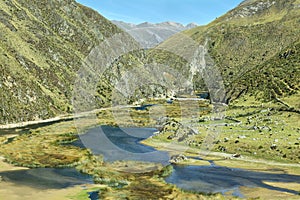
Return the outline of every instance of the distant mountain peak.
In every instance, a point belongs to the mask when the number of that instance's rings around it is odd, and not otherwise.
[[[161,25],[167,25],[177,27],[183,27],[185,26],[180,23],[168,21],[166,22],[158,23]]]
[[[144,27],[153,26],[153,24],[148,22],[145,22],[141,23],[135,26],[140,27]]]
[[[171,36],[179,32],[189,29],[194,28],[198,26],[196,23],[189,23],[188,25],[184,26],[183,24],[175,22],[169,21],[158,23],[154,23],[144,22],[136,25],[131,23],[128,23],[120,21],[111,21],[120,28],[128,32],[134,39],[140,43],[143,48],[151,48],[157,45],[167,39]]]
[[[188,30],[189,29],[194,28],[200,25],[196,24],[197,23],[190,23],[185,26]]]

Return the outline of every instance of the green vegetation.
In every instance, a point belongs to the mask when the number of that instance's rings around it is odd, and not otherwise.
[[[271,5],[269,1],[251,1],[241,5],[206,26],[196,28],[185,32],[190,37],[202,45],[208,38],[208,53],[213,59],[216,65],[220,71],[226,88],[227,95],[226,99],[228,103],[244,94],[252,95],[256,95],[258,99],[263,99],[267,101],[274,100],[299,93],[300,73],[299,53],[300,31],[297,25],[300,14],[299,9],[295,0],[286,1],[280,0]],[[257,12],[248,12],[244,10],[257,8]],[[167,43],[176,42],[171,39]],[[265,7],[261,5],[269,5],[270,7]]]
[[[184,118],[186,123],[188,120],[188,127],[185,127],[176,120],[165,123],[159,134],[144,143],[155,146],[155,141],[159,143],[162,142],[171,143],[171,146],[177,144],[187,145],[200,151],[208,133],[216,136],[213,141],[213,146],[212,151],[233,154],[238,154],[242,156],[249,156],[255,158],[261,158],[269,160],[275,160],[281,162],[300,163],[300,148],[300,137],[299,114],[292,111],[286,111],[284,106],[278,103],[276,104],[271,102],[267,103],[260,103],[253,97],[244,97],[237,100],[224,112],[225,120],[211,119],[211,113],[208,114],[202,113],[198,121],[192,118]],[[190,128],[197,129],[199,134],[192,133]]]
[[[49,118],[59,114],[72,112],[74,108],[71,104],[72,92],[74,92],[73,84],[78,70],[85,67],[82,62],[89,54],[91,50],[107,38],[122,31],[92,10],[78,4],[73,1],[63,2],[55,0],[29,4],[22,0],[16,0],[8,2],[1,2],[2,15],[0,26],[2,31],[0,48],[1,74],[0,96],[2,104],[0,112],[0,122],[5,123]],[[263,5],[255,1],[245,3],[206,26],[197,27],[184,33],[201,45],[208,39],[208,52],[219,69],[222,75],[226,90],[226,103],[230,102],[244,94],[255,95],[259,99],[279,101],[284,98],[298,93],[300,72],[299,67],[299,37],[300,33],[298,28],[299,9],[295,0],[285,1],[281,0],[274,3],[263,1]],[[188,64],[184,58],[174,53],[162,50],[165,45],[177,43],[179,37],[175,36],[156,49],[134,51],[121,56],[114,61],[101,79],[96,89],[89,94],[97,100],[93,105],[83,105],[82,111],[105,106],[110,106],[112,102],[121,104],[125,102],[132,103],[142,98],[172,96],[167,85],[172,85],[172,89],[177,95],[183,92],[191,92],[186,84],[186,80],[194,80],[193,89],[206,90],[206,85],[199,73],[193,78],[189,75]],[[135,84],[133,94],[127,98],[119,94],[113,96],[113,84],[117,83],[129,71],[133,73],[146,85]],[[248,11],[256,7],[260,10],[255,13]],[[157,71],[157,67],[161,69],[158,74],[152,74]],[[160,65],[164,65],[167,69],[162,70]],[[158,82],[157,77],[163,78]],[[61,9],[52,9],[56,7]]]
[[[59,1],[55,0],[47,1],[35,1],[29,2],[24,0],[0,1],[1,14],[0,25],[0,97],[1,101],[0,106],[0,124],[49,118],[64,113],[69,113],[73,110],[71,102],[74,81],[78,70],[83,66],[83,61],[93,47],[97,45],[106,38],[122,31],[96,12],[73,1]]]
[[[298,155],[300,154],[299,137],[300,130],[299,121],[299,114],[294,112],[284,111],[285,109],[281,104],[265,103],[267,104],[256,105],[252,102],[247,105],[247,101],[241,99],[227,111],[227,115],[242,122],[241,124],[236,126],[230,125],[223,127],[218,143],[215,146],[214,150],[223,151],[230,153],[238,153],[255,157],[281,161],[285,161],[299,163],[300,159]]]
[[[166,198],[172,198],[174,197],[190,199],[223,199],[222,195],[206,196],[182,191],[173,186],[165,183],[163,178],[172,172],[172,167],[168,166],[164,167],[154,163],[147,163],[131,161],[118,161],[111,163],[107,163],[103,162],[102,156],[96,156],[91,154],[89,150],[67,145],[77,138],[78,133],[72,120],[30,130],[30,132],[21,134],[15,137],[14,140],[8,143],[2,143],[0,147],[0,152],[6,159],[6,161],[18,166],[23,166],[32,168],[39,167],[74,167],[81,172],[92,175],[95,183],[102,186],[94,188],[100,191],[100,195],[101,199],[122,199],[126,197],[130,199],[153,198],[151,199]],[[90,117],[82,118],[76,122],[83,131],[98,124],[105,124],[116,123],[112,113],[112,109],[108,109],[99,112],[97,115],[99,120],[93,121]],[[94,189],[89,188],[81,190],[78,194],[69,197],[75,199],[87,199],[89,191],[94,191]],[[141,121],[132,121],[124,124],[128,126],[144,126],[149,119],[145,118]],[[123,108],[124,112],[132,112],[131,117],[137,117],[140,112],[148,112],[150,111],[139,111],[132,108]],[[6,141],[3,136],[0,140]]]
[[[6,143],[1,143],[0,150],[1,154],[5,157],[7,161],[18,166],[31,167],[29,168],[42,167],[64,167],[73,166],[83,157],[89,153],[85,150],[82,150],[73,146],[63,145],[74,141],[77,137],[77,131],[75,127],[69,122],[63,122],[57,124],[32,130],[28,133],[22,134],[14,138],[12,142]]]
[[[293,166],[300,163],[299,91],[300,83],[300,57],[299,0],[257,1],[247,1],[210,24],[184,32],[189,37],[199,44],[207,43],[208,53],[220,71],[224,82],[226,93],[226,109],[219,111],[226,118],[216,118],[212,112],[216,110],[216,105],[209,105],[207,101],[175,100],[171,103],[166,102],[167,97],[195,97],[187,94],[197,91],[204,91],[208,88],[200,74],[190,77],[186,60],[174,53],[161,50],[167,44],[177,44],[178,36],[171,38],[156,49],[133,51],[121,56],[114,60],[99,81],[95,91],[89,91],[92,98],[96,98],[95,106],[84,101],[81,110],[76,110],[71,103],[74,81],[80,68],[85,68],[83,61],[93,48],[106,38],[122,31],[95,12],[73,1],[46,0],[28,3],[24,0],[0,1],[0,75],[0,123],[8,123],[49,118],[62,114],[108,106],[112,106],[76,120],[77,128],[71,120],[29,130],[6,131],[7,135],[0,135],[0,154],[4,156],[6,161],[15,165],[33,168],[38,167],[73,167],[92,176],[97,186],[80,191],[70,198],[77,199],[87,199],[87,192],[98,189],[102,199],[225,199],[222,195],[204,195],[186,192],[164,182],[163,178],[172,172],[172,166],[164,167],[158,164],[129,161],[104,162],[102,156],[95,156],[87,149],[82,149],[69,145],[88,129],[100,125],[107,125],[133,127],[150,127],[159,126],[159,133],[143,142],[159,149],[164,149],[174,154],[184,150],[187,155],[198,155],[208,135],[212,134],[212,154],[202,161],[186,160],[181,164],[192,164],[207,165],[209,159],[215,160],[216,164],[243,168],[272,170],[270,166],[258,166],[250,161],[275,162],[285,165],[284,172],[299,174],[299,168]],[[137,77],[127,80],[145,83],[134,85],[130,95],[123,93],[111,84],[119,82],[128,71]],[[153,104],[145,108],[115,106],[113,105]],[[185,84],[187,79],[193,82],[194,89]],[[250,12],[254,7],[257,12]],[[298,187],[292,184],[291,188]]]
[[[271,3],[267,1],[247,1],[206,26],[201,26],[183,33],[203,45],[208,38],[208,52],[222,75],[226,90],[226,101],[229,105],[224,114],[226,120],[212,120],[211,115],[203,113],[196,124],[192,119],[187,119],[193,128],[198,127],[199,134],[189,137],[180,143],[196,149],[200,148],[208,133],[219,133],[218,138],[215,138],[212,151],[228,153],[294,163],[299,163],[300,159],[297,155],[299,154],[299,111],[300,107],[299,100],[300,67],[299,58],[300,46],[299,29],[296,24],[299,18],[299,10],[297,1],[275,1]],[[156,146],[154,141],[159,142],[175,142],[172,138],[174,130],[169,129],[146,143]],[[162,48],[176,43],[178,35],[161,44]],[[204,81],[200,79],[197,86],[205,85]],[[255,12],[247,12],[255,8]]]
[[[247,97],[235,101],[226,111],[227,119],[222,121],[211,120],[210,108],[204,101],[198,101],[199,110],[196,118],[192,116],[181,117],[181,109],[195,109],[192,107],[188,107],[176,100],[171,105],[164,100],[148,100],[143,104],[160,104],[160,109],[165,109],[167,115],[175,118],[174,122],[179,121],[194,128],[198,127],[199,134],[185,135],[185,128],[178,129],[171,124],[169,129],[161,129],[165,132],[143,142],[159,148],[168,147],[170,152],[175,152],[185,149],[184,154],[194,156],[199,154],[201,145],[208,132],[217,129],[221,133],[214,141],[214,146],[212,150],[216,152],[241,155],[241,158],[251,159],[243,165],[241,161],[233,161],[228,159],[220,160],[223,156],[213,157],[209,156],[205,159],[211,159],[220,165],[251,169],[261,169],[250,162],[255,159],[269,160],[286,163],[298,163],[300,159],[294,155],[299,155],[299,140],[298,114],[294,112],[282,111],[283,105],[271,103],[260,103],[253,97]],[[101,184],[100,191],[102,199],[129,197],[133,199],[138,199],[145,195],[150,195],[152,191],[156,191],[158,197],[172,198],[176,196],[190,198],[203,197],[200,195],[183,192],[172,186],[165,184],[162,178],[171,172],[171,167],[163,168],[159,165],[129,161],[120,161],[112,163],[103,162],[102,157],[92,155],[89,151],[65,145],[75,139],[77,134],[73,122],[63,122],[35,129],[28,133],[22,134],[9,143],[1,145],[0,152],[9,161],[19,166],[42,167],[75,166],[80,172],[91,174],[94,178],[95,183]],[[118,111],[123,118],[115,118],[113,108],[104,110],[98,112],[96,121],[89,118],[83,118],[78,121],[83,130],[98,124],[133,126],[153,126],[157,123],[154,119],[150,119],[149,114],[155,106],[142,110],[137,110],[133,108],[120,108]],[[195,161],[187,160],[181,164],[191,164],[208,165],[208,161]],[[179,141],[179,137],[168,138],[176,133],[180,133],[183,139]],[[82,190],[78,195],[85,199],[87,190]],[[286,168],[293,173],[298,173],[298,169]],[[54,156],[48,152],[56,153],[65,157]],[[286,99],[292,106],[295,102],[291,99]],[[205,198],[218,198],[214,196]],[[171,143],[165,146],[164,143]],[[272,143],[277,145],[272,147]],[[191,148],[186,148],[187,144]],[[45,161],[45,157],[50,158]],[[21,149],[16,151],[13,149]]]
[[[74,200],[90,200],[89,195],[90,191],[91,192],[99,191],[99,193],[101,189],[104,190],[102,186],[102,188],[98,187],[95,187],[91,188],[85,189],[81,191],[78,194],[68,197]]]

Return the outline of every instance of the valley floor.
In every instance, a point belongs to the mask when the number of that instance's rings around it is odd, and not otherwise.
[[[150,195],[156,190],[156,196],[165,199],[183,198],[196,199],[228,199],[233,197],[220,195],[214,196],[209,196],[184,192],[173,186],[167,185],[159,176],[164,173],[162,169],[149,174],[126,174],[118,172],[118,165],[112,167],[93,155],[87,150],[65,145],[74,141],[89,128],[105,124],[109,125],[149,127],[156,126],[155,111],[162,109],[158,105],[143,110],[128,107],[104,109],[98,110],[97,114],[89,117],[77,118],[73,121],[64,121],[45,126],[37,127],[33,129],[20,128],[11,134],[2,134],[0,138],[1,143],[0,154],[4,156],[6,162],[0,161],[0,172],[21,169],[13,166],[34,167],[75,167],[79,170],[97,177],[100,176],[106,178],[108,182],[103,182],[99,185],[84,185],[58,190],[41,191],[23,186],[13,184],[8,181],[0,182],[0,198],[4,195],[9,195],[12,200],[21,198],[24,200],[43,195],[43,199],[87,199],[87,190],[97,188],[102,191],[101,198],[106,199],[121,199],[126,196],[136,200],[144,195]],[[200,133],[189,136],[182,141],[177,141],[176,137],[168,139],[174,132],[166,131],[142,142],[158,149],[167,151],[174,155],[182,153],[189,157],[201,157],[203,160],[188,159],[179,164],[186,165],[209,165],[212,160],[216,165],[279,174],[300,175],[300,140],[299,113],[281,111],[282,105],[270,103],[264,104],[252,102],[250,98],[246,101],[242,100],[234,105],[226,109],[226,121],[214,120],[210,112],[212,107],[204,102],[197,102],[199,110],[196,116],[194,110],[192,117],[182,115],[182,113],[189,113],[193,108],[188,108],[189,103],[181,104],[175,101],[171,105],[161,100],[147,103],[165,106],[165,113],[169,118],[181,123],[190,125]],[[284,198],[299,199],[299,195],[272,190],[270,188],[283,188],[299,192],[300,184],[296,182],[286,183],[265,181],[265,185],[270,185],[269,189],[264,188],[240,188],[247,198],[280,199]],[[202,134],[218,128],[218,137],[214,138],[210,152],[206,155],[201,146],[208,134]],[[111,185],[111,183],[117,184],[121,183],[125,180],[130,184],[120,189]]]

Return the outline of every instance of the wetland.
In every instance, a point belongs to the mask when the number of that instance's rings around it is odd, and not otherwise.
[[[63,121],[56,123],[28,128],[13,130],[14,140],[2,143],[0,150],[5,162],[10,163],[8,168],[1,170],[2,184],[12,184],[37,189],[42,188],[57,192],[77,188],[76,192],[65,198],[77,198],[88,199],[89,194],[94,191],[99,191],[99,197],[105,199],[113,196],[117,199],[126,196],[136,200],[145,195],[151,197],[156,190],[154,198],[168,198],[179,197],[213,199],[271,197],[266,195],[267,190],[274,200],[283,197],[297,199],[299,195],[300,168],[297,157],[292,159],[288,156],[280,156],[281,152],[266,147],[264,153],[274,158],[264,157],[260,154],[250,154],[249,150],[260,149],[249,146],[244,151],[240,144],[252,134],[259,139],[274,142],[269,130],[253,130],[246,129],[244,123],[251,115],[265,116],[265,108],[253,107],[238,109],[238,107],[228,109],[229,118],[222,121],[212,120],[208,103],[197,100],[199,120],[181,116],[181,110],[188,112],[190,108],[195,115],[194,107],[189,108],[175,101],[171,104],[161,100],[151,100],[147,104],[156,104],[156,106],[146,106],[146,110],[127,107],[118,110],[118,123],[114,122],[114,107],[99,111],[95,116],[79,118],[75,121]],[[201,148],[201,144],[206,138],[205,132],[212,129],[222,128],[222,132],[215,141],[212,152],[206,154]],[[184,160],[177,163],[169,164],[170,157],[180,154],[187,156]],[[154,114],[158,108],[164,108],[168,117],[163,119]],[[289,136],[284,140],[297,141],[297,131],[294,135]],[[9,130],[5,130],[1,137],[4,141],[9,135]],[[296,148],[287,148],[285,153],[290,153],[298,149]],[[224,135],[228,130],[235,130],[236,134]],[[16,171],[11,164],[24,167]],[[220,150],[219,145],[224,145],[227,151]],[[297,113],[289,119],[298,118]],[[189,129],[194,129],[193,134],[189,134]],[[291,127],[284,127],[291,130],[298,130]],[[230,142],[240,139],[240,143]],[[278,144],[278,149],[285,147]],[[251,111],[256,109],[264,112]],[[279,105],[273,105],[275,110]],[[275,111],[274,116],[280,116]],[[80,124],[80,129],[74,126]],[[225,136],[230,138],[225,142]],[[257,194],[253,191],[262,191]],[[235,151],[230,150],[231,145]],[[237,138],[241,135],[247,136]],[[246,130],[250,131],[245,135]]]

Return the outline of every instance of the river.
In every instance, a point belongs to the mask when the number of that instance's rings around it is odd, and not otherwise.
[[[231,196],[244,197],[243,193],[239,189],[240,187],[263,188],[294,194],[298,194],[300,192],[278,187],[274,187],[264,183],[266,182],[291,183],[296,183],[300,184],[300,176],[298,175],[280,174],[262,171],[263,172],[245,170],[237,168],[233,168],[217,166],[213,161],[209,161],[210,165],[205,166],[185,165],[173,165],[174,169],[173,173],[165,179],[166,182],[174,184],[183,189],[193,191],[209,194],[210,193],[221,193],[226,194],[229,192]],[[106,161],[127,160],[134,160],[150,162],[159,162],[163,164],[168,163],[169,157],[168,152],[158,151],[151,147],[142,144],[139,142],[151,136],[157,130],[152,128],[123,128],[107,126],[102,126],[96,128],[90,129],[86,134],[82,135],[78,141],[73,144],[77,146],[90,148],[96,154],[103,154]]]
[[[29,186],[34,188],[43,189],[58,189],[63,188],[89,183],[93,183],[93,180],[91,176],[80,173],[75,169],[71,168],[35,168],[37,169],[21,170],[9,171],[5,172],[1,172],[0,175],[3,181],[7,181],[11,182],[15,184],[19,184]]]
[[[169,183],[175,184],[180,188],[186,190],[204,193],[221,193],[233,196],[244,197],[244,194],[238,189],[242,186],[252,188],[261,188],[293,194],[297,194],[300,192],[279,187],[274,187],[264,182],[285,183],[295,183],[300,184],[300,175],[281,174],[263,171],[259,172],[240,169],[217,166],[211,161],[211,165],[204,166],[186,165],[173,165],[174,169],[173,173],[164,180]],[[84,148],[90,148],[94,154],[100,154],[104,155],[104,159],[108,162],[119,160],[132,160],[168,164],[169,157],[168,152],[158,151],[153,148],[139,143],[150,136],[157,130],[153,128],[123,128],[107,126],[100,126],[89,130],[84,134],[80,136],[80,139],[72,144]],[[62,188],[92,182],[91,177],[79,173],[74,169],[60,169],[43,168],[39,169],[33,169],[17,171],[1,172],[0,175],[4,180],[15,183],[43,189]]]

